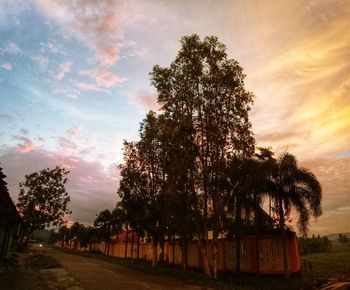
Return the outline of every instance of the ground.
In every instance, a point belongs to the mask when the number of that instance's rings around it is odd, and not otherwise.
[[[196,285],[190,282],[182,281],[172,277],[163,276],[136,270],[100,259],[78,255],[51,248],[42,248],[38,246],[32,246],[29,250],[23,253],[14,254],[6,267],[0,269],[0,289],[15,290],[88,290],[121,289],[130,290],[165,289],[169,290],[174,289],[192,289],[196,290],[213,288]]]
[[[55,258],[79,284],[84,289],[89,290],[120,289],[131,290],[135,289],[139,290],[154,289],[152,290],[171,289],[199,289],[211,289],[198,286],[199,285],[188,284],[169,277],[162,277],[152,274],[142,272],[101,260],[74,255],[57,250],[53,249],[47,250],[47,254]]]

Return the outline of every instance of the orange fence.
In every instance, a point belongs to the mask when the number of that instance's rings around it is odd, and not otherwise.
[[[256,236],[245,236],[241,238],[240,261],[241,272],[256,272],[257,258],[259,258],[259,273],[264,274],[280,274],[284,273],[283,266],[283,252],[281,239],[277,236],[264,237],[259,239],[259,247],[257,255],[256,240]],[[218,239],[218,267],[219,271],[235,271],[236,267],[236,240]],[[87,251],[98,250],[111,256],[125,258],[125,250],[126,244],[111,242],[106,245],[105,242],[93,243],[86,248],[80,248],[78,241],[71,241],[64,247],[82,251]],[[288,269],[290,273],[300,272],[300,261],[298,253],[297,236],[293,233],[289,237],[287,241]],[[177,240],[175,244],[166,242],[164,246],[164,261],[170,264],[174,262],[177,266],[182,264],[182,248]],[[187,258],[188,266],[196,268],[202,267],[202,255],[197,241],[190,241],[187,246]],[[152,260],[152,247],[151,243],[139,243],[139,259]],[[137,259],[137,243],[129,243],[127,246],[127,258]],[[209,262],[211,266],[213,265],[212,242],[213,241],[209,240]],[[161,248],[158,244],[158,260],[160,259],[161,253]]]

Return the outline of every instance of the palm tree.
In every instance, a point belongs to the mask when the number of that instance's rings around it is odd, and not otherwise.
[[[111,235],[111,218],[112,218],[110,210],[106,209],[106,210],[101,211],[97,217],[94,222],[94,226],[99,230],[101,236],[104,238],[105,242],[105,246],[104,253],[108,255],[109,249],[109,243]]]
[[[322,194],[321,186],[316,177],[312,172],[305,168],[298,166],[295,156],[288,153],[284,153],[272,164],[269,188],[269,193],[274,206],[274,210],[278,217],[278,226],[281,233],[282,240],[284,268],[285,276],[289,278],[288,269],[286,237],[286,228],[285,219],[290,213],[293,208],[298,214],[298,228],[303,235],[306,235],[308,231],[309,221],[311,216],[317,218],[322,214],[321,202]]]

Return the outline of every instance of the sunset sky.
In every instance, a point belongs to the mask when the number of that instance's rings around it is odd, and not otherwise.
[[[98,212],[106,208],[112,209],[118,200],[117,191],[119,176],[115,165],[122,161],[122,139],[137,140],[140,123],[150,109],[157,110],[155,89],[150,85],[149,73],[154,65],[168,66],[175,57],[180,47],[179,41],[182,36],[196,33],[202,36],[215,35],[226,45],[229,57],[238,60],[246,75],[246,87],[256,95],[255,102],[250,116],[258,146],[272,146],[277,153],[287,151],[296,155],[300,164],[312,170],[323,186],[323,216],[311,224],[311,233],[324,234],[349,231],[350,209],[350,1],[279,1],[219,1],[199,0],[195,1],[149,0],[136,1],[80,0],[71,1],[53,0],[0,0],[0,165],[6,175],[11,196],[16,201],[19,192],[18,183],[24,180],[25,175],[44,168],[62,165],[70,170],[68,189],[71,196],[72,221],[91,223]]]

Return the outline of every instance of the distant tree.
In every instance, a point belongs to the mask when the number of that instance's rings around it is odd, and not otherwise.
[[[314,236],[310,238],[306,237],[299,237],[298,240],[298,246],[299,254],[302,255],[306,255],[316,253],[321,253],[330,252],[332,247],[332,246],[329,240],[326,236],[322,238],[319,234],[317,237]]]
[[[109,249],[109,243],[111,238],[112,232],[112,215],[110,211],[111,210],[106,209],[106,210],[101,211],[97,216],[94,222],[94,226],[97,230],[99,234],[99,235],[105,242],[105,246],[104,253],[107,254]]]
[[[3,170],[0,166],[0,192],[8,195],[9,193],[8,194],[7,182],[5,181],[6,175],[1,171]]]
[[[338,241],[343,244],[345,245],[349,245],[350,240],[347,236],[346,234],[339,234],[338,237]]]
[[[284,270],[286,278],[288,275],[288,264],[287,255],[286,232],[286,218],[290,213],[293,208],[298,214],[298,224],[299,230],[302,234],[306,235],[308,231],[308,227],[310,218],[312,216],[316,218],[322,214],[321,204],[322,192],[321,186],[314,174],[307,169],[298,166],[295,156],[288,153],[284,153],[272,164],[270,182],[269,192],[274,204],[274,210],[278,216],[279,228],[281,232],[283,251]]]
[[[68,173],[70,173],[63,168],[57,167],[53,169],[45,169],[25,176],[25,182],[20,183],[20,192],[18,200],[17,207],[23,218],[25,227],[25,244],[28,240],[28,236],[36,229],[43,229],[47,227],[60,225],[64,223],[64,216],[71,213],[67,206],[70,200],[69,195],[65,187]]]

